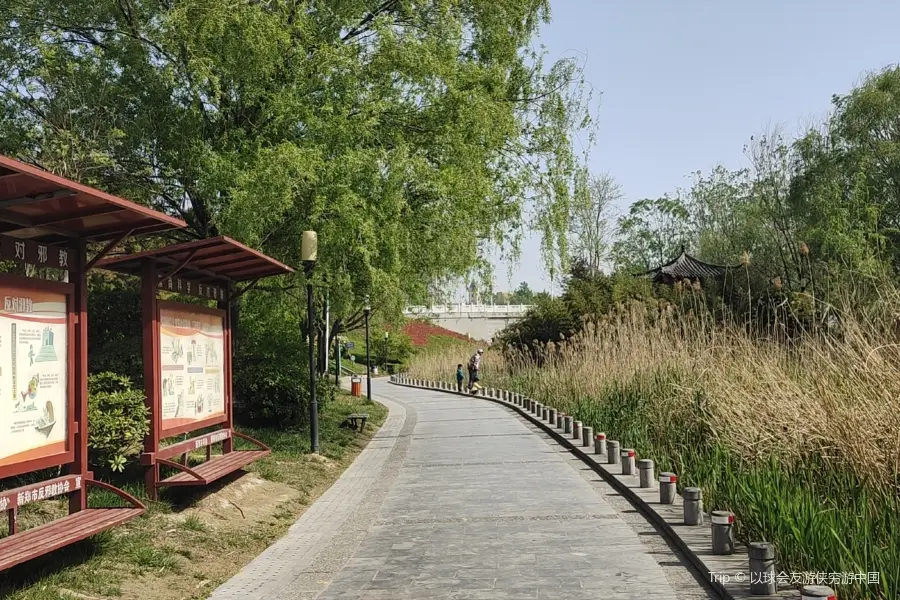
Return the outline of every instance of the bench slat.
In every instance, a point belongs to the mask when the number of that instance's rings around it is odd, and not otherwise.
[[[99,509],[87,509],[49,523],[0,539],[0,572],[16,565],[79,541],[140,516],[145,510],[140,508],[101,508]]]
[[[249,464],[270,454],[271,450],[256,450],[252,451],[233,451],[226,454],[215,456],[210,460],[190,468],[203,478],[198,480],[187,472],[179,472],[172,476],[160,481],[159,485],[206,485],[240,469]]]

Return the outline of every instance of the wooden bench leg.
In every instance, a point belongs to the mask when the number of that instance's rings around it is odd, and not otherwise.
[[[157,483],[159,479],[159,464],[153,464],[147,468],[145,475],[145,488],[149,499],[153,501],[158,501],[158,496]]]
[[[17,508],[13,508],[8,510],[8,534],[13,535],[18,532],[17,523]]]

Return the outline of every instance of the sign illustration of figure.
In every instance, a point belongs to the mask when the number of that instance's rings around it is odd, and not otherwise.
[[[27,390],[20,393],[22,400],[16,403],[14,408],[15,412],[20,412],[37,410],[34,402],[37,394],[40,375],[35,374],[29,382]],[[30,403],[26,404],[26,400],[30,400]]]
[[[177,364],[180,358],[184,353],[180,340],[176,339],[172,341],[172,347],[171,354],[173,362]]]
[[[43,416],[38,419],[35,424],[35,430],[45,435],[48,438],[56,422],[52,403],[49,400],[44,407]]]
[[[34,350],[33,345],[30,345],[29,350],[28,357],[30,362],[29,366],[33,366],[34,362],[34,358],[35,354]]]

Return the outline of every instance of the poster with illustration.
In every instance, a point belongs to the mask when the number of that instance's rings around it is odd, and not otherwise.
[[[0,286],[0,466],[46,457],[65,452],[68,431],[67,338],[67,300],[64,294],[29,289]]]
[[[160,307],[161,395],[161,416],[163,429],[167,430],[225,414],[224,377],[224,320],[222,316],[193,310],[189,307],[166,307]]]

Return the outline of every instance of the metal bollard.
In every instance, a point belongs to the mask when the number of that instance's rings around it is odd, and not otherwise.
[[[640,488],[651,488],[655,486],[654,475],[654,462],[650,459],[642,459],[638,461],[638,469],[640,480]]]
[[[601,455],[606,453],[606,438],[605,433],[598,433],[595,438],[594,444],[595,454]]]
[[[624,449],[621,451],[622,469],[622,475],[635,475],[635,466],[636,454],[633,449]]]
[[[748,549],[749,559],[750,595],[762,596],[775,595],[777,588],[775,565],[775,550],[773,544],[766,542],[751,542]]]
[[[582,428],[582,447],[590,447],[594,436],[592,427],[586,427],[586,426]]]
[[[703,524],[703,515],[702,492],[699,488],[692,487],[683,489],[683,504],[684,524],[697,526]]]
[[[559,411],[557,415],[556,428],[559,429],[563,428],[564,421],[565,417],[565,413]]]
[[[582,421],[574,421],[572,429],[572,438],[575,440],[581,441],[582,434],[581,433],[582,425]]]
[[[734,553],[734,514],[728,511],[712,511],[711,516],[712,538],[712,550],[714,555],[729,555]]]
[[[618,464],[620,456],[619,451],[620,443],[617,441],[609,440],[607,444],[607,463],[611,465]]]
[[[801,588],[801,600],[836,600],[837,597],[834,591],[828,586],[808,585]]]
[[[567,415],[567,416],[564,417],[564,433],[570,434],[572,430],[573,421],[573,417]]]
[[[557,413],[556,409],[551,407],[550,409],[549,407],[548,422],[552,425],[550,426],[555,426],[557,422]]]
[[[659,478],[659,484],[660,504],[673,504],[675,499],[677,484],[677,477],[675,474],[668,472],[662,472]]]
[[[545,404],[542,408],[542,420],[544,421],[548,421],[549,419],[549,412],[550,410]]]

